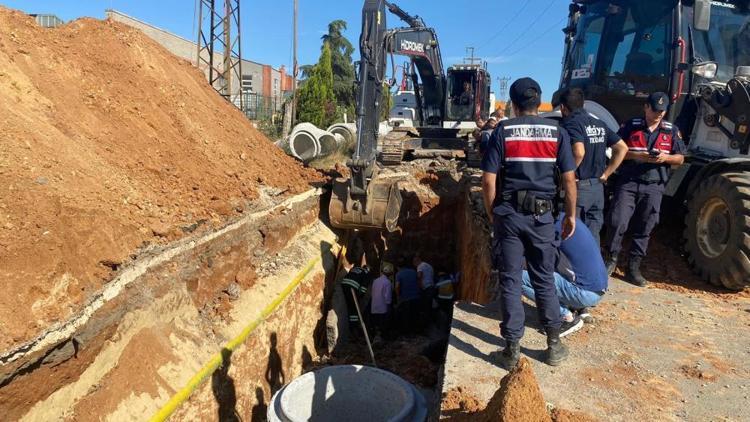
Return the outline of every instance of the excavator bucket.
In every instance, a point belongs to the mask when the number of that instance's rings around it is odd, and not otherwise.
[[[386,177],[374,177],[368,185],[366,198],[358,199],[351,196],[349,179],[338,178],[334,181],[332,194],[329,206],[330,221],[334,227],[346,229],[385,229],[391,232],[397,230],[402,201],[398,180]]]

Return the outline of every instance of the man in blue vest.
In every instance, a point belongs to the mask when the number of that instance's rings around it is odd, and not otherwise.
[[[578,314],[580,310],[595,306],[600,302],[608,287],[608,276],[603,259],[601,257],[599,247],[592,234],[581,221],[577,220],[576,229],[572,236],[561,242],[554,276],[557,295],[561,305],[560,309],[562,324],[560,336],[564,337],[580,329],[584,322]],[[523,277],[523,295],[535,301],[535,295],[528,272],[524,270]],[[561,218],[556,222],[556,229],[559,234],[562,230]]]
[[[641,287],[646,286],[648,282],[640,272],[641,261],[645,257],[651,232],[658,223],[662,198],[669,175],[670,166],[683,164],[685,147],[677,127],[664,119],[669,103],[669,97],[664,92],[656,92],[649,96],[644,106],[644,117],[631,119],[622,125],[619,134],[628,146],[628,150],[625,160],[619,169],[609,216],[606,247],[608,252],[607,271],[611,275],[616,266],[623,238],[630,224],[631,228],[632,244],[625,279]]]
[[[619,135],[610,129],[600,120],[590,115],[584,108],[585,99],[583,91],[579,88],[572,88],[563,91],[560,97],[560,108],[563,118],[560,126],[566,129],[571,139],[573,155],[577,166],[576,175],[578,192],[577,203],[577,215],[589,229],[598,246],[600,239],[600,232],[604,222],[604,184],[622,162],[628,150],[627,145],[622,140]],[[607,165],[606,151],[608,147],[612,148],[612,158]]]
[[[555,121],[538,117],[538,108],[541,103],[541,87],[531,78],[521,78],[510,86],[510,96],[515,118],[501,122],[493,133],[487,152],[482,161],[483,179],[483,196],[487,214],[494,227],[496,254],[501,256],[500,274],[502,311],[501,334],[506,341],[506,348],[501,352],[495,352],[492,357],[507,367],[515,366],[520,357],[520,341],[524,332],[525,315],[522,303],[522,271],[525,258],[538,305],[539,318],[547,334],[547,350],[546,363],[557,366],[568,356],[568,351],[559,338],[561,325],[559,302],[556,292],[553,273],[559,238],[556,234],[553,215],[558,184],[555,173],[561,174],[561,183],[566,192],[565,201],[566,216],[562,223],[562,239],[570,237],[575,230],[575,203],[576,197],[575,166],[567,133]]]

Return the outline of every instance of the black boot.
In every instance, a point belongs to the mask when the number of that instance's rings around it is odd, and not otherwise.
[[[641,287],[645,287],[649,282],[641,275],[640,268],[642,257],[631,257],[628,264],[628,270],[626,276],[627,281],[631,282],[631,283]]]
[[[608,277],[609,276],[611,276],[615,270],[617,265],[617,255],[610,255],[605,264],[606,264],[606,269]]]
[[[517,341],[506,341],[506,345],[505,349],[501,352],[493,352],[491,355],[492,360],[509,371],[513,369],[517,364],[520,358],[520,343]]]
[[[547,342],[548,346],[546,363],[551,366],[557,366],[565,360],[569,354],[569,349],[561,342],[559,334],[560,334],[559,330],[551,330],[547,330]]]

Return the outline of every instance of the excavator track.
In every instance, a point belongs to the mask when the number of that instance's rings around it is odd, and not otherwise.
[[[392,131],[380,139],[381,146],[380,159],[381,164],[388,166],[393,166],[398,165],[403,161],[404,151],[404,147],[403,143],[408,135],[408,132]]]

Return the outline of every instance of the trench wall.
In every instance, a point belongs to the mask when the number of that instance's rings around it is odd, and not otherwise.
[[[81,311],[74,333],[44,347],[33,348],[0,366],[0,412],[5,420],[60,420],[143,419],[149,417],[215,353],[285,287],[306,260],[323,254],[324,258],[270,319],[268,325],[263,325],[231,359],[229,370],[204,386],[211,393],[205,397],[215,406],[199,404],[203,394],[198,394],[183,416],[188,419],[197,414],[209,416],[232,402],[229,378],[239,380],[234,388],[239,412],[249,411],[268,400],[273,387],[274,371],[285,375],[287,381],[301,372],[301,356],[316,356],[315,333],[323,331],[322,318],[326,279],[334,269],[336,236],[318,221],[320,210],[320,191],[302,195],[246,217],[221,231],[191,238],[139,258],[130,266],[147,265],[142,274],[121,288],[116,295]],[[50,334],[67,327],[64,322],[50,329]],[[276,346],[271,346],[272,332],[276,338]],[[157,260],[166,253],[170,259]]]
[[[492,260],[490,226],[486,216],[480,184],[478,179],[469,175],[462,180],[461,197],[459,201],[455,215],[456,256],[458,256],[459,266],[461,277],[457,290],[457,299],[462,301],[479,303],[483,304],[492,300],[495,296],[498,289],[497,282],[492,276]]]

